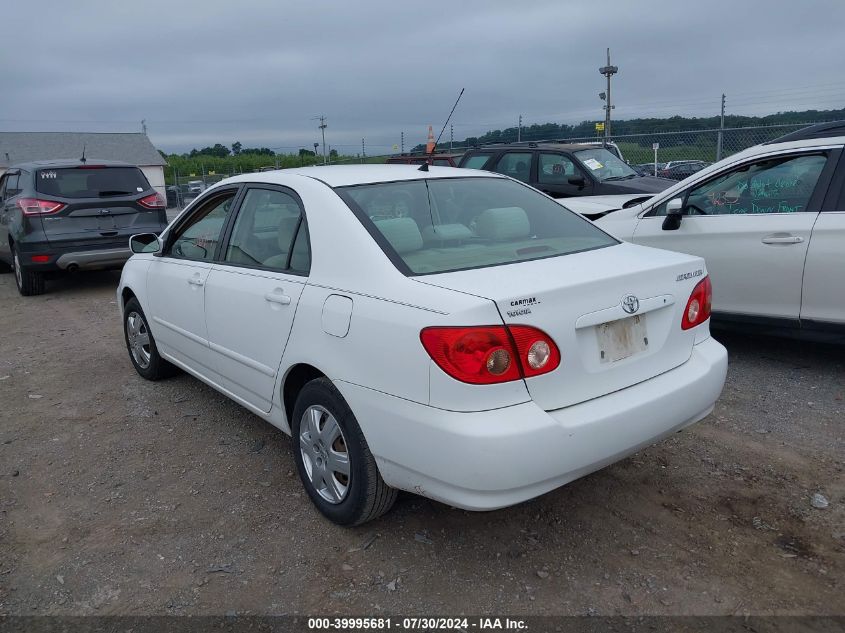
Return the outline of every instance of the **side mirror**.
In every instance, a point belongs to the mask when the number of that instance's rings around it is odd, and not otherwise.
[[[568,177],[568,183],[576,186],[580,189],[584,188],[586,184],[585,178],[578,176],[573,177]]]
[[[131,236],[129,242],[129,246],[131,251],[136,254],[145,253],[158,253],[162,247],[161,239],[153,233],[144,233]]]
[[[662,226],[662,230],[679,230],[683,216],[683,202],[682,198],[674,198],[667,203],[667,211]]]

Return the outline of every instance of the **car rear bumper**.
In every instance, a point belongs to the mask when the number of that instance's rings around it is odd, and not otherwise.
[[[58,268],[63,270],[74,269],[82,270],[93,269],[98,269],[122,266],[127,261],[132,254],[129,248],[70,252],[60,255],[56,260],[56,264]]]
[[[55,243],[18,242],[18,246],[22,265],[34,271],[48,272],[55,271],[94,270],[100,269],[119,268],[133,255],[122,239],[120,245],[114,242],[106,243],[99,247],[93,247],[89,245],[63,245]]]
[[[531,499],[612,463],[698,421],[710,413],[724,385],[727,367],[727,352],[721,344],[710,338],[694,346],[690,359],[675,369],[630,387],[567,408],[546,412],[532,402],[489,411],[468,413],[440,410],[338,380],[337,385],[356,415],[385,481],[390,485],[469,510],[492,510]]]

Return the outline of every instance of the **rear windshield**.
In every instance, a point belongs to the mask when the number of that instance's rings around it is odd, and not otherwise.
[[[48,195],[69,198],[91,198],[136,195],[150,189],[149,183],[141,170],[136,167],[76,167],[72,168],[43,169],[36,172],[36,191]]]
[[[619,244],[587,220],[527,186],[506,179],[494,178],[448,178],[341,187],[336,190],[404,274],[428,274],[507,264],[528,260],[558,256]]]

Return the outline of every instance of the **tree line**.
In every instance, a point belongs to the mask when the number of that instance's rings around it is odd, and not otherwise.
[[[469,147],[483,144],[516,142],[519,137],[524,141],[596,137],[595,127],[596,121],[582,121],[576,125],[550,123],[536,124],[522,127],[521,132],[516,126],[503,129],[492,130],[482,135],[468,137],[461,141],[454,140],[453,145],[460,147]],[[672,117],[656,118],[640,118],[612,121],[612,136],[618,136],[717,129],[720,124],[720,116],[704,117],[685,117],[677,115]],[[782,112],[764,116],[725,115],[725,128],[735,128],[818,122],[845,119],[845,108],[834,110],[813,110]],[[438,151],[447,151],[450,144],[441,142],[437,146]],[[421,152],[425,150],[425,144],[420,144],[412,148],[411,152]]]

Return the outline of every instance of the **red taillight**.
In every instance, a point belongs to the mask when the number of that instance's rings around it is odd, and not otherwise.
[[[49,262],[51,256],[47,255],[33,255],[30,260],[34,263],[45,263]]]
[[[57,213],[67,205],[59,202],[53,201],[30,198],[22,198],[17,200],[17,204],[25,215],[45,215]]]
[[[560,362],[560,352],[550,337],[538,329],[527,326],[479,326],[475,327],[433,327],[422,329],[420,336],[423,346],[438,366],[453,378],[471,384],[491,384],[511,381],[546,373],[556,368]]]
[[[712,295],[712,286],[708,275],[696,285],[687,303],[682,319],[682,329],[686,330],[702,324],[711,317]]]
[[[512,325],[508,327],[516,345],[523,374],[526,378],[547,373],[557,368],[560,363],[560,353],[554,341],[542,331],[529,326]]]
[[[138,200],[138,203],[147,208],[152,209],[162,209],[166,208],[166,202],[164,198],[158,193],[154,193],[144,197]]]

